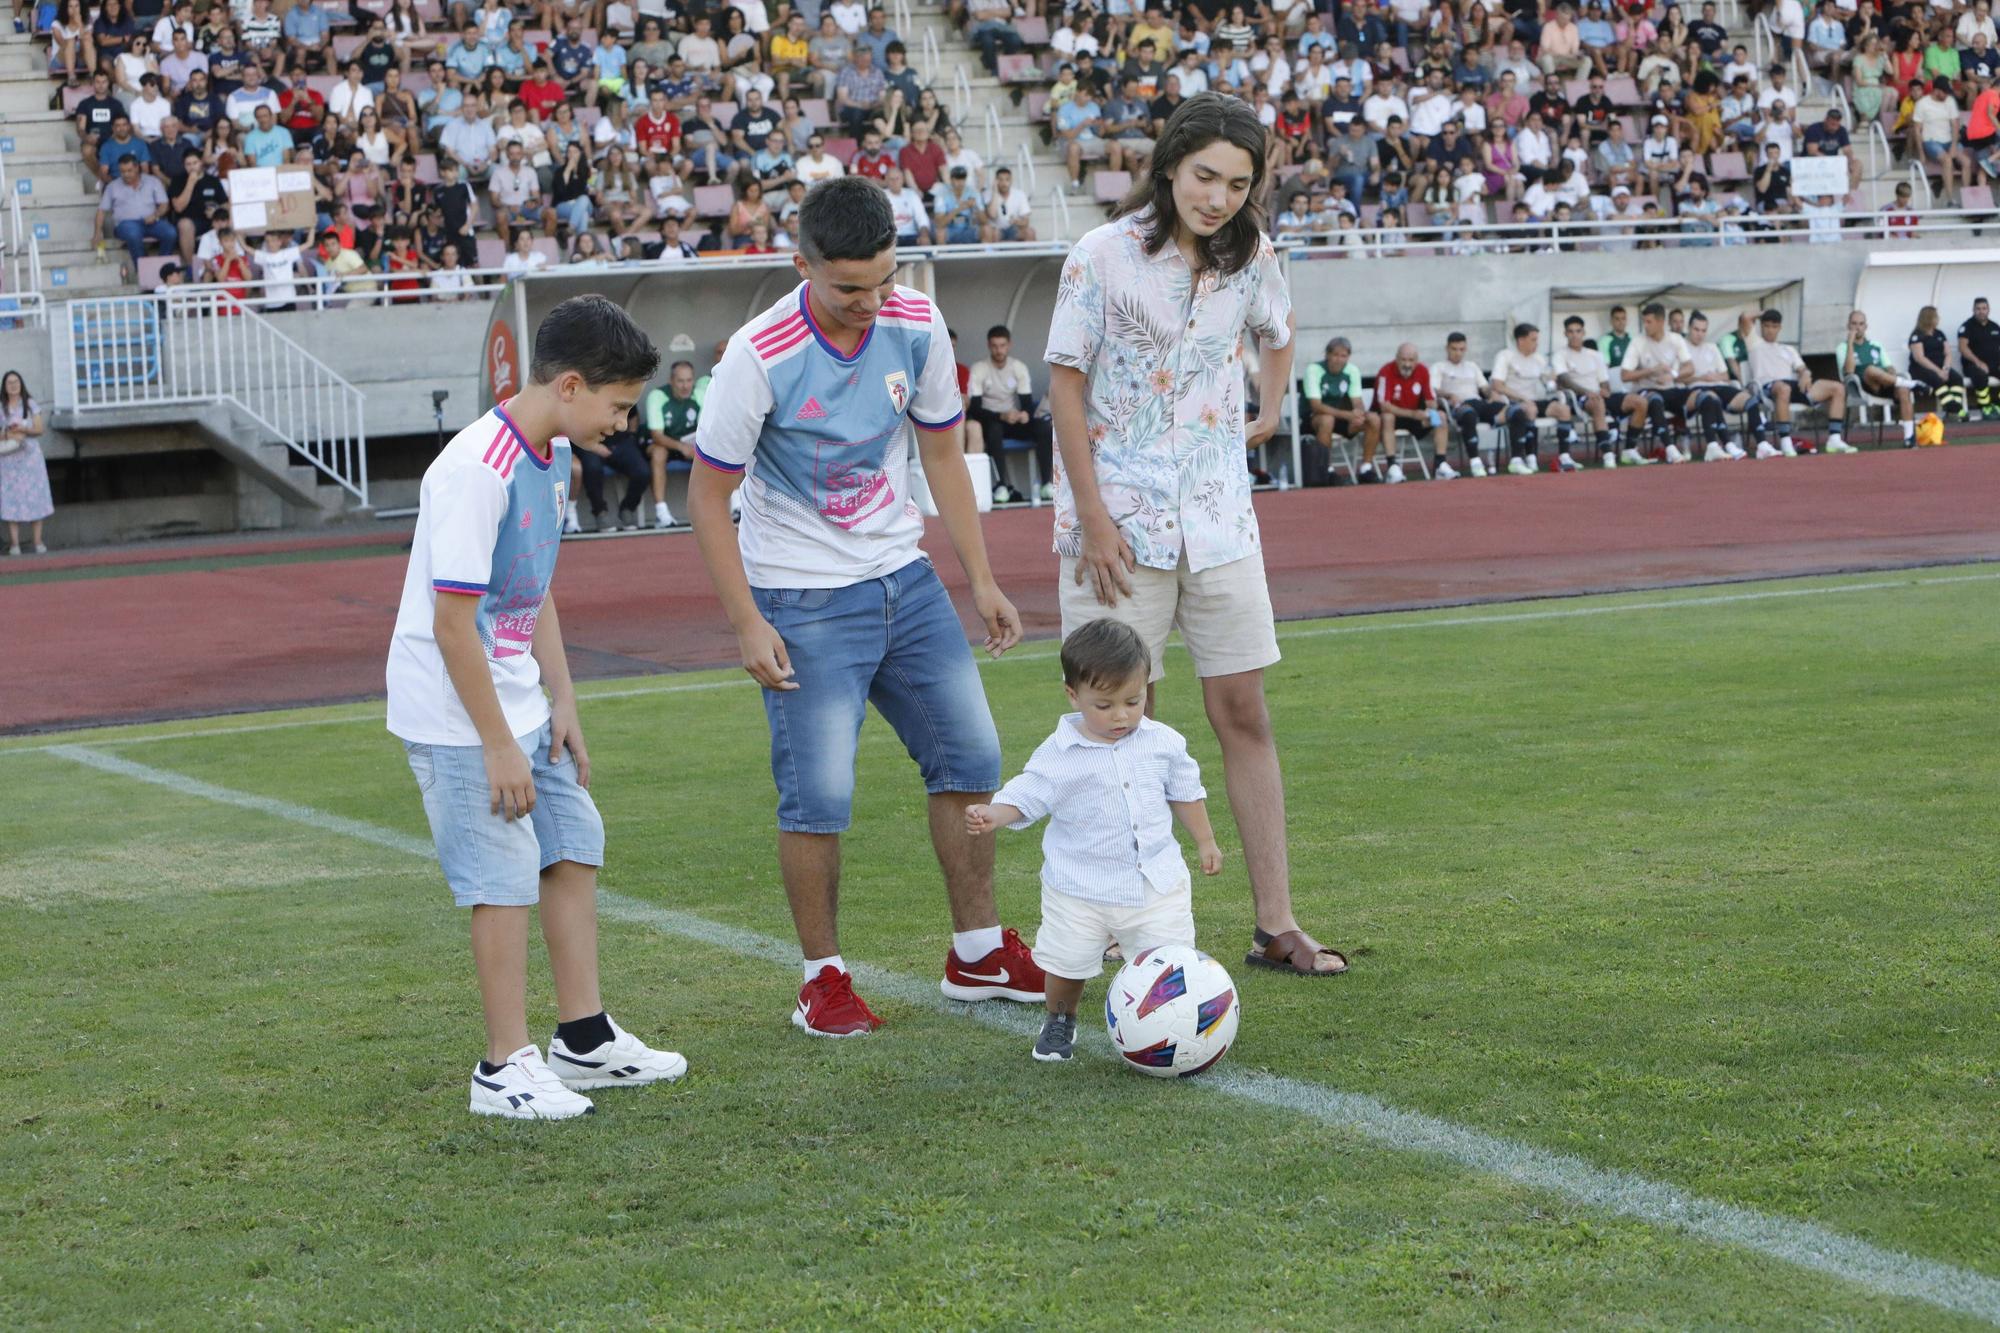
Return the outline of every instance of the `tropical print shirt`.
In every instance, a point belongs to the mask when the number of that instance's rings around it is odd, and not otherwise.
[[[1141,565],[1173,571],[1183,560],[1196,572],[1245,558],[1261,547],[1245,456],[1243,334],[1247,329],[1268,349],[1284,348],[1290,338],[1290,299],[1282,265],[1268,238],[1260,238],[1257,256],[1244,269],[1223,280],[1211,269],[1195,284],[1185,258],[1171,242],[1149,256],[1142,241],[1153,214],[1148,209],[1095,228],[1075,246],[1063,267],[1046,355],[1050,364],[1071,367],[1087,375],[1086,417],[1100,495]],[[1070,487],[1057,458],[1054,551],[1079,558],[1084,538]]]

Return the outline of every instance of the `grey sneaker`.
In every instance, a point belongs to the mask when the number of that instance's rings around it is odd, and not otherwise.
[[[594,534],[603,530],[605,522],[604,512],[595,510],[585,513],[582,517],[582,531]]]
[[[1048,1014],[1033,1050],[1035,1060],[1047,1062],[1068,1061],[1073,1058],[1077,1016],[1073,1014]]]
[[[637,530],[639,526],[636,510],[631,508],[621,508],[618,512],[618,525],[621,530]]]

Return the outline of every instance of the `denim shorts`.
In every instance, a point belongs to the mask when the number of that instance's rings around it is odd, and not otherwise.
[[[827,834],[845,831],[851,820],[858,738],[867,703],[873,702],[918,765],[929,792],[992,793],[1000,783],[1001,756],[996,731],[969,643],[950,599],[928,559],[919,559],[888,575],[840,588],[753,589],[759,608],[784,639],[799,689],[764,692],[781,830]]]
[[[595,867],[603,864],[604,828],[590,793],[577,783],[574,761],[566,749],[554,764],[549,759],[551,728],[546,721],[536,733],[518,739],[530,762],[537,801],[526,819],[509,820],[492,812],[482,747],[435,745],[405,742],[409,764],[417,781],[445,879],[458,905],[532,906],[539,901],[539,873],[562,860]]]

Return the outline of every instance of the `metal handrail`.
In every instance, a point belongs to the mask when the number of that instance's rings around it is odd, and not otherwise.
[[[1895,159],[1893,150],[1879,120],[1870,122],[1867,138],[1869,145],[1871,179],[1879,176],[1884,162],[1893,167]]]
[[[1037,176],[1033,154],[1029,151],[1028,143],[1024,142],[1017,146],[1017,176],[1032,199],[1037,186]]]
[[[972,90],[969,77],[963,64],[954,64],[952,71],[952,87],[955,106],[961,112],[972,104]]]
[[[1003,138],[1001,125],[997,107],[990,102],[984,107],[984,120],[986,136],[986,157],[989,163],[999,159]]]
[[[1919,159],[1908,164],[1908,173],[1917,190],[1921,191],[1926,209],[1935,203],[1935,195],[1925,168]]]
[[[1069,241],[1074,239],[1070,212],[1069,201],[1063,188],[1059,185],[1052,187],[1053,210],[1056,216],[1058,229],[1063,240]]]
[[[1658,239],[1669,247],[1739,245],[1770,237],[1786,240],[1810,235],[1815,217],[1801,213],[1718,218],[1714,227],[1689,232],[1680,218],[1476,224],[1440,222],[1385,229],[1377,227],[1312,238],[1285,237],[1276,242],[1300,259],[1334,259],[1359,254],[1381,257],[1475,253],[1519,247],[1542,248],[1562,241],[1582,248]],[[1992,229],[1991,215],[1963,210],[1924,211],[1911,231],[1931,235]],[[1890,234],[1884,211],[1842,211],[1824,216],[1839,218],[1841,241],[1879,241]]]

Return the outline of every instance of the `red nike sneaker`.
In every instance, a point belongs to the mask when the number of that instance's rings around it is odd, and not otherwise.
[[[963,963],[952,949],[948,951],[941,991],[949,999],[972,1002],[997,998],[1039,1004],[1045,1001],[1045,976],[1016,930],[1004,929],[1001,946],[973,964]]]
[[[842,1038],[863,1036],[882,1026],[882,1022],[853,991],[851,975],[828,965],[802,986],[791,1022],[810,1036]]]

